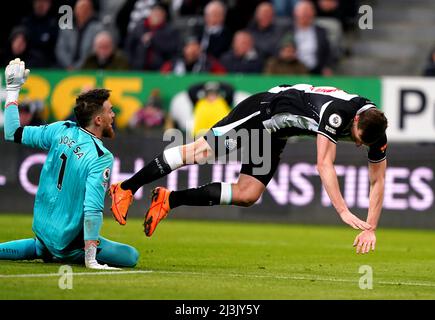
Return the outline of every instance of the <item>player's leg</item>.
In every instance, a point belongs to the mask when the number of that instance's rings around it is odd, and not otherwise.
[[[38,240],[33,238],[25,239],[11,241],[3,243],[0,243],[0,260],[32,260],[40,258],[48,258],[48,252],[44,245]]]
[[[129,245],[112,241],[102,237],[99,237],[100,242],[97,250],[97,254],[96,258],[99,263],[107,264],[111,266],[124,267],[133,267],[137,264],[139,256],[139,252],[133,247]]]
[[[263,136],[257,136],[258,141],[250,141],[254,138],[251,132],[262,133],[267,137],[266,141],[271,142],[271,148],[266,150],[273,155],[278,155],[276,166],[279,161],[279,153],[274,150],[276,142],[266,130],[260,130],[264,128],[262,122],[259,116],[259,109],[265,94],[261,93],[253,96],[243,101],[225,118],[214,126],[205,136],[202,140],[202,148],[208,151],[207,155],[218,157],[225,156],[239,148],[246,151],[246,155],[247,163],[242,166],[241,176],[237,184],[232,184],[221,182],[210,183],[200,187],[186,190],[176,191],[170,193],[166,192],[168,200],[166,202],[170,209],[183,205],[197,206],[222,205],[232,204],[245,206],[250,204],[252,199],[258,199],[277,167],[269,166],[269,170],[265,170],[264,177],[257,177],[255,169],[260,166],[252,165],[253,161],[251,144],[256,145],[259,149],[256,154],[263,154]],[[234,149],[228,147],[227,143],[232,140],[235,144]],[[271,158],[266,156],[263,162],[270,164]],[[242,137],[242,129],[246,134],[247,140]],[[160,190],[166,190],[161,187]]]
[[[214,125],[212,129],[203,137],[201,137],[192,143],[185,145],[168,149],[158,156],[137,173],[129,179],[121,183],[121,188],[131,190],[133,194],[141,187],[146,184],[156,180],[185,165],[191,164],[204,163],[209,159],[217,156],[216,149],[211,147],[208,141],[214,139],[216,134],[215,130],[219,131],[224,130],[228,131],[232,129],[236,131],[237,128],[244,127],[252,119],[257,119],[260,113],[261,103],[265,93],[258,93],[242,101],[225,117]],[[254,126],[263,128],[260,122],[256,121]],[[225,140],[221,138],[221,143]]]
[[[261,195],[265,189],[265,185],[260,181],[252,176],[244,174],[241,174],[236,184],[220,182],[214,182],[199,187],[172,192],[165,188],[161,187],[156,188],[153,192],[151,205],[145,217],[144,229],[146,236],[151,236],[160,221],[165,218],[170,210],[183,205],[192,206],[234,205],[243,206],[249,206],[255,203]]]
[[[189,144],[175,147],[166,150],[155,158],[137,173],[127,180],[121,183],[122,190],[131,190],[133,194],[142,186],[158,179],[187,164],[201,163],[203,160],[213,156],[211,153],[211,149],[203,137],[202,137]]]
[[[233,184],[222,182],[214,182],[195,188],[169,192],[167,189],[159,188],[168,192],[167,198],[168,210],[182,205],[195,206],[228,205],[234,205],[246,207],[253,205],[259,198],[264,191],[267,185],[273,176],[277,168],[280,161],[280,155],[282,151],[282,147],[286,142],[279,142],[280,146],[273,142],[271,158],[265,159],[269,164],[262,174],[256,173],[255,169],[259,169],[259,165],[252,165],[251,163],[243,164],[241,170],[237,183]],[[279,152],[275,150],[279,146]]]
[[[134,267],[137,263],[139,255],[138,251],[134,247],[124,244],[112,241],[102,237],[99,237],[100,242],[97,248],[96,260],[102,264],[107,264],[111,266],[124,267]],[[75,249],[68,252],[64,252],[60,255],[58,254],[54,261],[61,263],[84,264],[85,260],[85,254],[83,249]]]
[[[133,194],[142,186],[150,182],[154,181],[187,164],[200,163],[204,163],[206,159],[216,156],[215,148],[214,150],[203,136],[190,144],[172,148],[166,150],[155,158],[136,174],[129,179],[121,183],[115,184],[110,187],[110,194],[112,198],[112,211],[117,221],[121,224],[125,224],[127,215],[128,209],[133,199]],[[259,118],[260,110],[262,107],[261,103],[266,93],[261,93],[251,96],[238,104],[227,116],[213,126],[218,132],[210,130],[207,139],[213,139],[229,130],[244,126],[249,120]],[[161,203],[166,203],[166,193],[156,191],[153,195],[154,202]],[[256,121],[257,128],[262,127],[261,122]],[[214,186],[212,189],[218,188],[220,186]],[[223,142],[222,138],[219,142]]]
[[[154,190],[150,207],[145,216],[144,231],[147,236],[151,236],[160,221],[166,217],[170,209],[183,205],[196,206],[227,205],[250,206],[254,204],[265,190],[266,186],[272,178],[280,162],[280,156],[286,144],[286,139],[279,139],[273,138],[269,140],[271,144],[271,148],[260,164],[253,164],[251,157],[248,163],[242,165],[240,176],[236,184],[220,182],[214,182],[195,188],[177,191],[171,191],[163,187],[159,187]],[[263,144],[259,142],[260,150],[259,154],[264,154]]]
[[[213,151],[203,137],[189,144],[175,147],[166,150],[155,158],[129,179],[117,184],[110,186],[110,192],[112,199],[112,211],[117,221],[121,224],[125,224],[129,207],[133,199],[133,194],[142,186],[158,179],[185,165],[197,163],[204,163],[206,159],[213,157]]]
[[[266,187],[263,183],[256,178],[252,176],[245,174],[241,173],[237,182],[237,183],[232,185],[232,193],[233,191],[232,197],[231,204],[244,207],[249,207],[256,203],[264,191]]]

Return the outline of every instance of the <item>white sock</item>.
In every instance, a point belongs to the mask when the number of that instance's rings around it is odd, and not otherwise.
[[[232,198],[232,184],[230,183],[221,182],[221,193],[220,204],[223,205],[227,205],[231,204]]]
[[[164,159],[171,169],[171,170],[175,170],[184,165],[181,151],[182,146],[177,146],[179,147],[175,147],[168,149],[166,149],[163,153]]]

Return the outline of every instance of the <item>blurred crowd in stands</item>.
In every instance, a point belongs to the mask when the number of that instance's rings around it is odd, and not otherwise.
[[[225,1],[209,0],[27,0],[11,2],[8,8],[9,14],[2,17],[0,60],[3,65],[16,56],[22,58],[30,68],[60,68],[70,70],[93,69],[118,70],[139,70],[178,74],[206,72],[219,74],[226,73],[311,74],[331,75],[336,64],[346,51],[343,44],[343,37],[346,32],[355,28],[358,10],[359,0],[229,0]],[[65,11],[58,12],[63,4],[73,9],[73,29],[63,29],[59,28],[59,21]]]
[[[158,0],[24,0],[8,2],[7,12],[2,17],[2,27],[0,31],[0,63],[4,66],[12,59],[18,57],[25,61],[29,68],[76,70],[130,70],[169,73],[180,75],[191,73],[210,73],[214,74],[237,73],[303,75],[312,74],[327,76],[335,74],[335,66],[347,53],[344,39],[357,28],[359,0]],[[130,120],[128,126],[129,130],[175,127],[195,135],[228,113],[233,106],[246,97],[248,93],[238,92],[229,84],[204,82],[195,84],[173,97],[169,106],[163,106],[159,88],[153,89],[142,107]],[[44,111],[43,103],[38,101],[21,101],[20,116],[23,124],[42,124]],[[422,74],[428,76],[435,76],[435,47],[429,55],[428,63]],[[66,10],[58,10],[65,5],[70,8],[72,28],[60,28],[60,21],[65,21]],[[3,115],[0,109],[0,128],[3,122]]]

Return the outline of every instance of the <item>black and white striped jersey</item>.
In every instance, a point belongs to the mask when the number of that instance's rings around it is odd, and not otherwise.
[[[350,94],[342,90],[332,87],[317,87],[307,84],[298,84],[293,86],[285,85],[281,85],[270,89],[261,102],[265,108],[261,108],[263,112],[263,124],[266,129],[281,136],[308,135],[322,134],[335,144],[339,140],[350,140],[352,122],[355,116],[371,108],[376,108],[376,105],[371,101],[365,98],[355,94]],[[374,162],[378,162],[384,160],[386,156],[386,150],[387,138],[386,135],[377,142],[369,147],[368,154],[369,161]]]

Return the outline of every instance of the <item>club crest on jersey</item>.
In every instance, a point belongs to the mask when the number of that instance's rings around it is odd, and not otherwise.
[[[106,168],[103,173],[103,176],[104,180],[109,180],[110,176],[110,168]]]
[[[329,118],[329,123],[332,127],[337,128],[342,124],[342,119],[338,114],[334,113]]]
[[[233,139],[230,138],[225,140],[225,146],[229,151],[234,150],[237,146],[237,141],[234,139]]]

